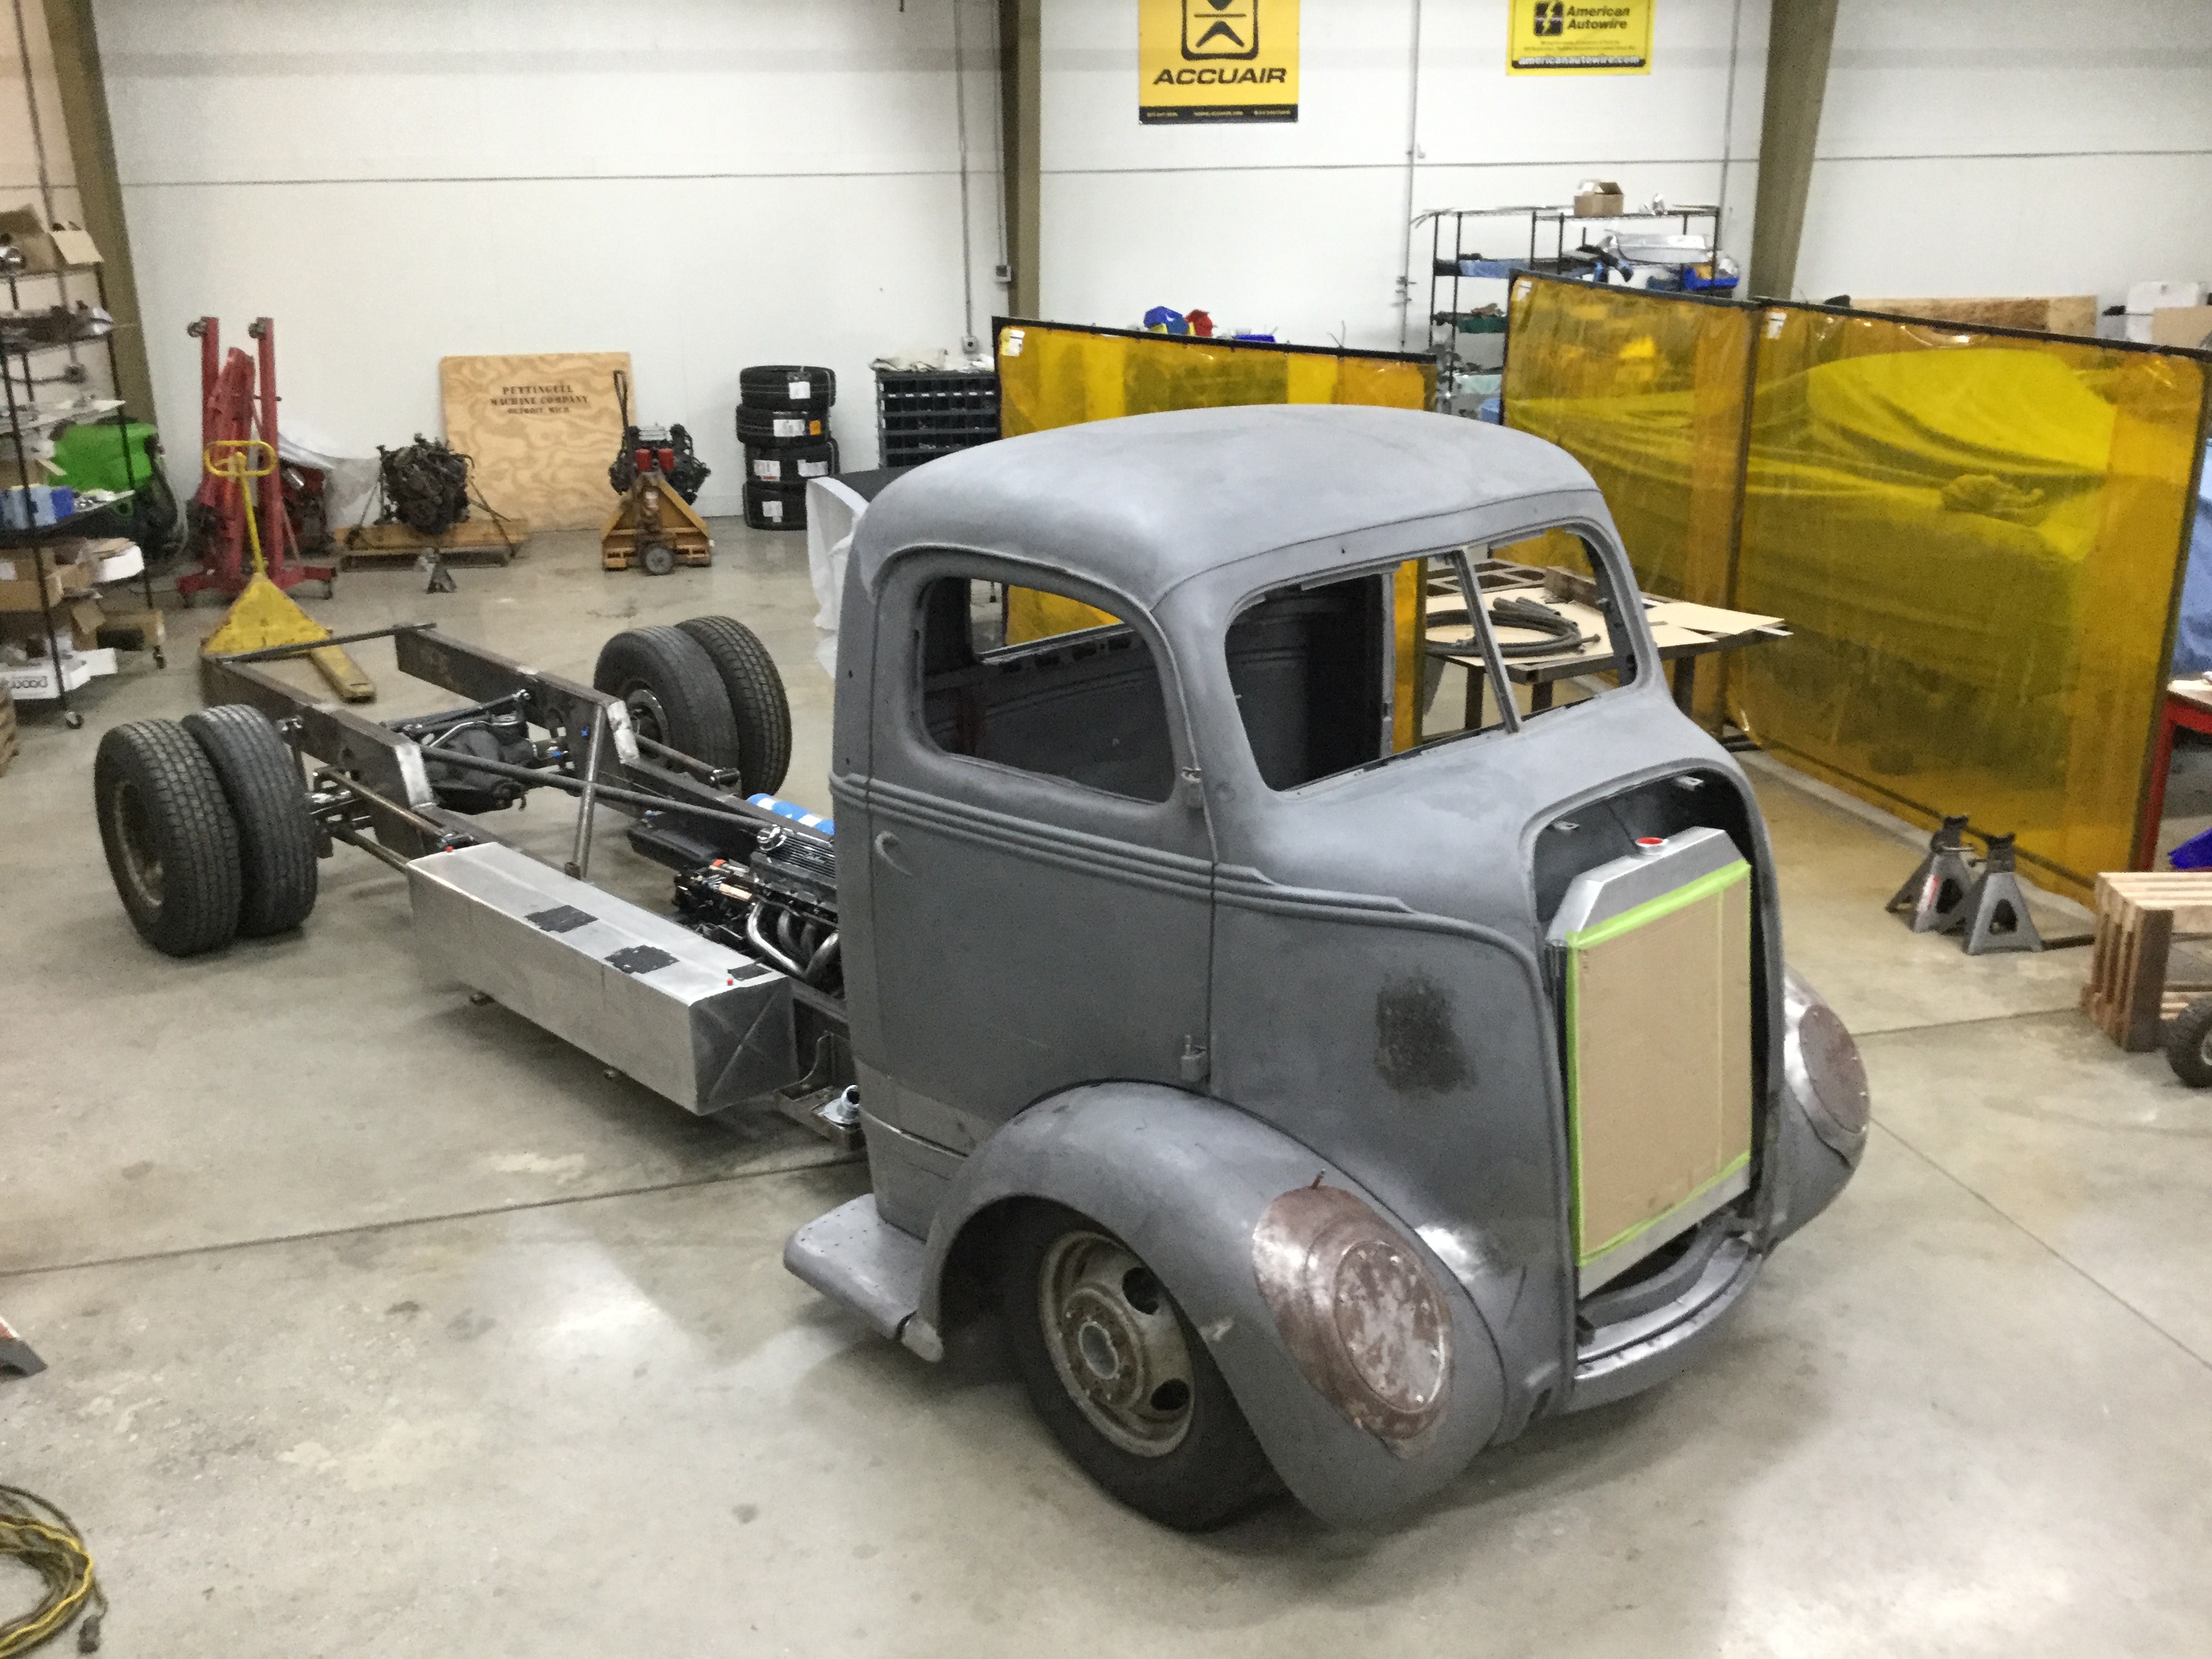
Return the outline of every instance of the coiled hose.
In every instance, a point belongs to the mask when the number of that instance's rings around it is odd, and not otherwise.
[[[99,1650],[100,1626],[107,1608],[106,1597],[98,1583],[92,1556],[76,1527],[60,1510],[29,1491],[0,1484],[0,1555],[15,1557],[40,1574],[46,1584],[45,1595],[30,1614],[0,1625],[0,1659],[29,1653],[62,1633],[88,1607],[92,1610],[78,1628],[77,1651],[88,1654]]]
[[[1579,626],[1559,611],[1535,601],[1519,598],[1505,598],[1492,602],[1487,613],[1494,624],[1538,631],[1543,637],[1533,640],[1497,642],[1500,657],[1509,659],[1547,656],[1579,647],[1586,640]]]

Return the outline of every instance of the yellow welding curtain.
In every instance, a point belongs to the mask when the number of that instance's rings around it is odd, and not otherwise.
[[[2086,896],[2096,871],[2126,867],[2157,705],[2206,396],[2203,366],[2189,359],[2043,337],[2013,337],[1796,307],[1717,305],[1585,284],[1516,279],[1506,384],[1508,422],[1560,442],[1593,471],[1647,588],[1784,617],[1794,637],[1732,657],[1725,690],[1731,715],[1771,751],[1852,793],[1919,822],[1967,811],[1978,828],[2016,832],[2026,873],[2057,890]]]
[[[1420,356],[1252,343],[1127,331],[1000,320],[995,327],[1002,434],[1008,437],[1085,422],[1179,409],[1284,403],[1350,404],[1425,409],[1434,401],[1434,360]],[[1036,639],[1112,621],[1088,605],[1029,590],[1011,589],[1006,597],[1006,637],[1010,642]],[[1401,681],[1396,706],[1401,748],[1411,744],[1419,656],[1410,638],[1418,601],[1418,578],[1409,566],[1400,580]]]

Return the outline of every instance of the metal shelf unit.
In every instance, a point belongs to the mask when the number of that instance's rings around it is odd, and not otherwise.
[[[877,376],[880,465],[890,468],[916,465],[954,451],[996,440],[1000,435],[1000,380],[994,370],[878,371]]]
[[[49,544],[81,533],[114,504],[106,502],[44,525],[33,523],[28,488],[34,479],[27,437],[61,423],[113,423],[123,454],[127,498],[135,495],[142,473],[130,436],[128,413],[119,396],[97,399],[108,413],[89,417],[38,407],[36,359],[65,350],[72,365],[81,364],[82,348],[97,344],[105,355],[110,393],[120,388],[112,330],[98,341],[70,341],[19,346],[0,345],[0,403],[4,404],[5,428],[0,428],[0,456],[12,453],[16,478],[24,485],[24,528],[0,520],[0,556],[15,550],[29,550],[55,694],[53,700],[16,694],[16,701],[58,701],[66,725],[80,728],[83,717],[70,707],[70,693],[49,580],[55,568],[48,550]],[[100,308],[108,309],[102,267],[90,264],[41,272],[9,271],[3,276],[9,308],[21,311],[24,286],[52,282],[57,303],[72,305],[71,279],[89,277]],[[155,609],[150,565],[143,563],[137,580],[148,611]],[[155,647],[156,663],[165,661],[163,652]]]
[[[1415,229],[1425,221],[1431,227],[1431,266],[1429,310],[1430,342],[1438,358],[1440,401],[1462,361],[1458,341],[1462,325],[1478,317],[1462,284],[1510,279],[1505,275],[1471,276],[1462,273],[1462,261],[1480,260],[1509,268],[1550,274],[1583,269],[1581,262],[1571,258],[1565,243],[1568,227],[1674,226],[1685,236],[1700,222],[1709,227],[1709,243],[1717,247],[1720,210],[1716,206],[1680,204],[1662,213],[1643,212],[1592,218],[1578,215],[1571,205],[1516,205],[1472,210],[1435,210],[1415,219]],[[1526,221],[1527,253],[1504,254],[1469,246],[1468,222]],[[1496,236],[1501,240],[1510,227],[1498,223]],[[1547,252],[1542,246],[1547,228],[1553,246]],[[1518,228],[1512,229],[1514,245],[1520,241]]]

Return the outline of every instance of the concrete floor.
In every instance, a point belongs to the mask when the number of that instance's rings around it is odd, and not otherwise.
[[[87,1528],[116,1605],[105,1650],[118,1656],[1055,1654],[1765,1656],[2171,1656],[2212,1649],[2212,1097],[2183,1091],[2157,1056],[2120,1055],[2075,1012],[2086,953],[1971,960],[1881,914],[1915,854],[1897,836],[1780,781],[1761,781],[1782,866],[1790,953],[1862,1037],[1877,1125],[1863,1173],[1832,1212],[1782,1251],[1703,1367],[1654,1395],[1533,1431],[1389,1531],[1330,1534],[1286,1506],[1199,1540],[1165,1533],[1113,1506],[1064,1461],[1002,1376],[929,1366],[865,1333],[780,1268],[780,1243],[795,1224],[861,1189],[860,1173],[795,1129],[746,1140],[681,1112],[412,963],[402,878],[342,848],[305,934],[176,964],[140,945],[110,891],[89,811],[89,769],[99,730],[192,706],[191,640],[213,616],[186,617],[166,674],[138,663],[86,696],[83,732],[27,715],[21,762],[0,784],[0,1305],[52,1368],[0,1387],[0,1477],[54,1498]],[[340,629],[427,617],[536,664],[585,676],[608,632],[713,609],[744,617],[776,651],[793,693],[799,743],[788,794],[821,807],[828,714],[799,540],[722,526],[716,566],[657,580],[599,573],[585,538],[545,537],[509,572],[462,570],[459,594],[426,599],[413,574],[352,574],[315,613]],[[609,838],[599,877],[652,903],[666,878]],[[547,800],[524,823],[550,848],[568,816]],[[362,651],[404,709],[388,654]],[[0,1607],[30,1598],[0,1565]]]

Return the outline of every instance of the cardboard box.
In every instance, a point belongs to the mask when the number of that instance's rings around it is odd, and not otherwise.
[[[29,550],[17,550],[0,556],[0,611],[38,611],[41,608],[39,560]],[[49,550],[44,562],[46,605],[58,604],[65,595],[88,592],[94,584],[94,564],[83,559],[61,561]]]
[[[2160,346],[2212,349],[2212,304],[2160,308],[2150,313],[2150,343]]]
[[[105,620],[98,631],[96,643],[103,647],[137,651],[160,650],[166,645],[166,623],[162,611],[139,606],[122,609],[106,609]]]
[[[1855,298],[1855,308],[1963,325],[2020,328],[2084,337],[2095,337],[2098,307],[2094,295],[2041,297]]]
[[[101,264],[96,246],[81,227],[66,223],[47,224],[32,207],[0,212],[0,240],[12,244],[24,254],[26,273],[42,273]]]
[[[1625,198],[1620,185],[1613,181],[1591,179],[1582,182],[1574,198],[1574,210],[1577,216],[1582,218],[1598,218],[1620,216],[1625,210]]]
[[[84,652],[97,648],[106,618],[97,596],[87,595],[64,600],[51,612],[56,635],[64,648]],[[11,640],[27,644],[44,652],[46,617],[36,610],[0,612],[0,640]]]

